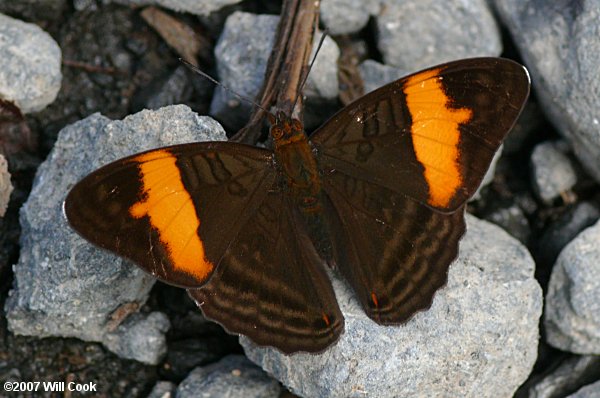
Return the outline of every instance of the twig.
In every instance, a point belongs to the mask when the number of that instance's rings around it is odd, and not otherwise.
[[[88,72],[94,73],[98,73],[118,75],[126,75],[126,72],[116,68],[110,67],[95,66],[87,63],[65,59],[62,62],[65,66],[82,69]]]
[[[284,0],[274,45],[268,63],[262,88],[257,97],[257,101],[263,109],[255,106],[246,126],[238,131],[230,140],[252,144],[257,142],[260,136],[263,119],[266,115],[264,109],[268,109],[273,105],[289,115],[293,110],[295,118],[302,113],[302,97],[298,99],[298,103],[294,108],[294,103],[298,97],[298,92],[306,72],[312,48],[313,37],[316,29],[317,23],[319,3],[313,0]]]

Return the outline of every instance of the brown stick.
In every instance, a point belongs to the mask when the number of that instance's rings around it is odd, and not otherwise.
[[[317,24],[319,3],[313,0],[284,0],[274,45],[267,66],[263,86],[257,97],[261,99],[257,102],[264,108],[268,109],[273,105],[287,114],[294,112],[295,117],[301,114],[302,106],[302,98],[300,97],[294,110],[292,109],[305,74],[311,53],[314,34]],[[265,116],[265,111],[255,106],[247,124],[232,137],[231,141],[253,144],[257,142],[260,135],[263,120]]]
[[[127,75],[127,72],[116,68],[110,67],[97,66],[82,62],[67,59],[63,59],[62,64],[68,67],[76,68],[85,70],[86,72],[95,73],[107,74],[112,75]]]

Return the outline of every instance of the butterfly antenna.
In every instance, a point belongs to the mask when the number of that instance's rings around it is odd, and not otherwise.
[[[253,100],[247,97],[241,95],[210,76],[204,72],[196,66],[185,60],[179,57],[179,61],[181,62],[195,73],[199,74],[210,81],[216,85],[221,87],[238,98],[244,101],[252,104],[264,111],[268,114],[274,116],[272,113]]]
[[[323,44],[325,39],[328,35],[329,30],[326,28],[323,32],[320,40],[312,60],[307,71],[299,88],[298,92],[292,108],[292,112],[295,108],[299,98],[302,94],[303,90],[316,59],[319,52]]]

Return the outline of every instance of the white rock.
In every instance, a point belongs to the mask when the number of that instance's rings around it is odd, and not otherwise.
[[[568,140],[575,154],[593,177],[600,182],[600,117],[598,110],[600,106],[600,75],[597,68],[600,63],[600,3],[596,0],[582,0],[575,2],[565,2],[530,0],[493,0],[500,16],[509,30],[530,73],[541,108],[564,137]]]
[[[546,297],[545,322],[548,343],[559,349],[580,354],[600,354],[600,221],[581,233],[563,249],[554,266],[550,280]]]
[[[550,204],[562,194],[568,193],[575,185],[577,181],[577,175],[573,165],[567,156],[565,146],[554,142],[544,142],[539,144],[535,147],[531,156],[532,177],[534,190],[540,199],[545,203]]]
[[[479,56],[498,56],[502,50],[501,38],[497,25],[485,0],[405,0],[401,1],[383,0],[379,13],[376,17],[378,39],[378,47],[383,56],[385,63],[413,72],[431,66],[456,59]]]
[[[24,114],[41,110],[54,101],[60,89],[62,77],[61,70],[61,50],[52,37],[36,25],[28,23],[0,14],[0,97],[16,104]]]
[[[176,396],[180,398],[211,397],[233,397],[256,398],[279,398],[282,390],[278,382],[270,377],[246,358],[240,355],[230,355],[208,366],[195,368],[179,385]]]

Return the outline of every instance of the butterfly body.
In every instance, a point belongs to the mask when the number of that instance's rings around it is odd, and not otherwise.
[[[229,332],[245,334],[258,344],[273,346],[288,354],[299,351],[319,352],[335,342],[343,331],[344,321],[324,265],[332,264],[354,291],[368,316],[382,325],[399,324],[431,305],[435,292],[446,283],[448,268],[457,255],[459,241],[465,231],[464,214],[466,201],[475,193],[495,153],[521,111],[530,90],[527,70],[512,61],[495,58],[479,58],[452,62],[410,75],[368,94],[341,110],[308,138],[300,122],[282,113],[271,115],[273,151],[234,143],[195,143],[162,148],[121,159],[90,174],[71,190],[64,205],[69,224],[89,241],[130,259],[163,281],[186,288],[207,317],[221,323]]]
[[[305,211],[318,211],[318,200],[321,190],[321,182],[314,154],[300,121],[286,116],[280,112],[276,121],[271,128],[271,134],[274,140],[274,150],[275,160],[285,177],[285,185],[292,200]]]

